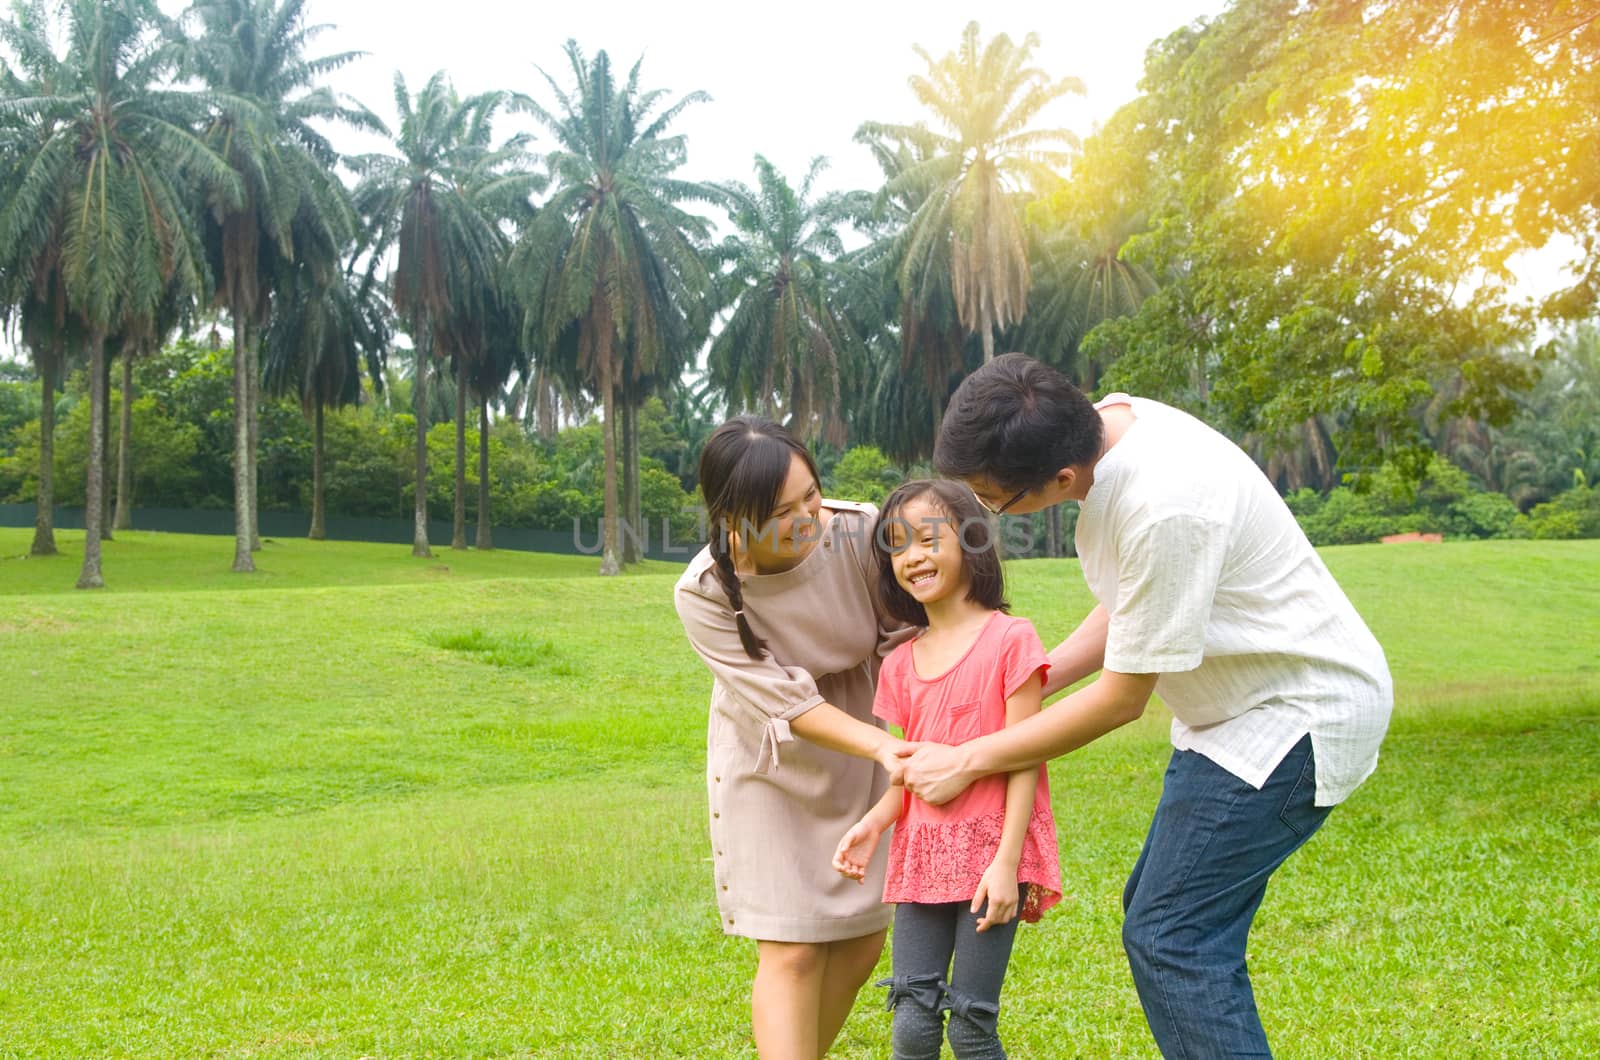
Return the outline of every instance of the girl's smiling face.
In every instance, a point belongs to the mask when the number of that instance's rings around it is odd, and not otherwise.
[[[946,513],[924,497],[916,497],[903,505],[897,515],[884,523],[885,545],[891,553],[893,571],[897,582],[912,598],[924,606],[967,592],[967,580],[960,533]]]

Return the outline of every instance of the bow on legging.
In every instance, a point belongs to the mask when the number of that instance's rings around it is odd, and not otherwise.
[[[945,998],[942,1004],[942,1008],[962,1017],[989,1034],[997,1033],[999,1007],[993,1003],[975,999],[949,990],[947,985],[941,984],[944,988]]]
[[[892,1011],[900,1000],[910,998],[929,1012],[941,1012],[947,985],[939,975],[896,976],[878,981],[875,985],[889,987],[886,1008]]]

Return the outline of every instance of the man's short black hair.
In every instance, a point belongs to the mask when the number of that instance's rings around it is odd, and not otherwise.
[[[933,459],[940,474],[966,481],[983,476],[1003,491],[1032,490],[1046,484],[1061,468],[1090,465],[1098,456],[1103,442],[1103,423],[1092,402],[1061,373],[1019,352],[1001,355],[966,378],[952,397],[941,425]]]

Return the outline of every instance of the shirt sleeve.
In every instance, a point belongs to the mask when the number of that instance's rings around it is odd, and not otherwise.
[[[1104,668],[1120,673],[1135,674],[1188,672],[1199,667],[1203,661],[1206,629],[1227,549],[1227,526],[1188,514],[1166,516],[1134,533],[1116,549],[1119,574],[1116,607],[1110,612]]]
[[[769,652],[759,659],[751,658],[743,646],[733,611],[725,599],[714,599],[681,585],[675,592],[675,605],[691,645],[723,687],[770,718],[788,721],[824,701],[811,675],[805,669],[781,665]]]
[[[874,697],[873,715],[905,731],[907,727],[907,713],[903,695],[903,669],[900,664],[902,654],[896,650],[886,659],[880,671]]]
[[[1018,619],[1009,626],[1002,647],[1002,663],[1004,695],[1008,699],[1036,676],[1042,679],[1047,673],[1050,667],[1047,654],[1033,624],[1025,619]]]

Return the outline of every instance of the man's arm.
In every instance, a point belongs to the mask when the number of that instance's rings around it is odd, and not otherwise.
[[[1044,686],[1044,694],[1046,698],[1058,693],[1102,668],[1105,653],[1109,618],[1104,606],[1097,605],[1072,633],[1048,655],[1050,666]]]
[[[1012,726],[957,746],[930,744],[917,746],[914,752],[900,751],[904,765],[894,779],[932,805],[947,802],[984,775],[1012,772],[1037,765],[1074,750],[1141,716],[1156,684],[1159,674],[1124,674],[1104,669],[1097,681],[1073,693],[1051,707]]]

